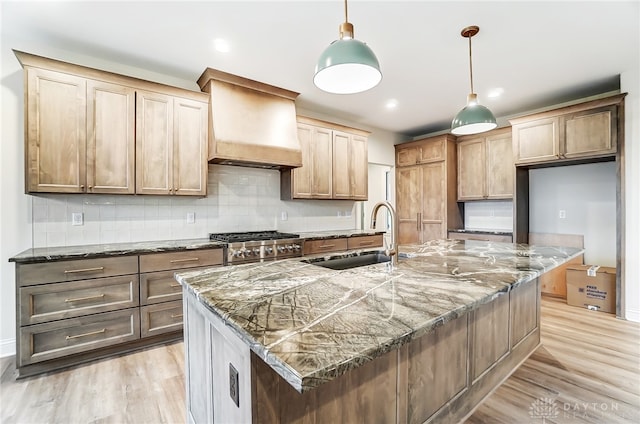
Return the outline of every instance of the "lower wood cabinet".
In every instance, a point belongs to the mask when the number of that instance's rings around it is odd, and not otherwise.
[[[20,328],[19,332],[21,349],[18,364],[24,365],[84,352],[95,349],[138,339],[140,335],[139,314],[138,307],[123,310],[91,315],[34,325]]]
[[[41,373],[152,344],[182,337],[183,320],[181,288],[173,276],[177,269],[196,269],[223,264],[223,249],[219,248],[101,258],[16,264],[17,330],[16,361],[19,377]]]
[[[304,244],[303,253],[305,255],[309,255],[323,253],[328,253],[369,248],[374,247],[383,247],[383,234],[375,234],[377,235],[358,236],[334,238],[313,240],[305,240]]]

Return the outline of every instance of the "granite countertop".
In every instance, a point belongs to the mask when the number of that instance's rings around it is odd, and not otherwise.
[[[371,229],[367,230],[357,229],[351,230],[337,230],[327,231],[305,232],[299,233],[300,237],[306,240],[314,240],[327,239],[349,237],[365,236],[372,235],[380,234],[384,234],[387,232],[385,230],[381,230]]]
[[[471,234],[480,234],[501,235],[505,235],[509,236],[513,235],[513,231],[497,230],[475,229],[448,229],[448,232],[464,233]]]
[[[534,278],[582,253],[582,249],[553,247],[533,247],[518,244],[459,240],[437,240],[421,245],[399,247],[402,256],[396,268],[384,263],[337,271],[311,264],[300,258],[181,273],[176,276],[179,282],[195,295],[204,306],[220,318],[261,358],[300,392],[309,390],[431,331],[435,327],[455,318]],[[360,253],[346,252],[346,256]]]
[[[154,241],[122,243],[99,244],[74,246],[39,248],[34,248],[28,249],[10,258],[8,262],[25,263],[32,263],[61,260],[84,259],[113,256],[132,255],[140,254],[202,249],[213,248],[222,248],[227,244],[203,238],[197,239]]]

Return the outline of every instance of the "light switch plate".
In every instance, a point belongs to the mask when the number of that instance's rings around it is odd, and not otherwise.
[[[71,221],[72,219],[71,225],[74,226],[79,226],[83,225],[83,213],[72,213]]]
[[[195,222],[195,213],[193,212],[188,212],[186,215],[186,220],[187,224],[194,224]]]
[[[229,362],[229,384],[230,396],[236,405],[239,407],[239,376],[238,372],[233,365]]]

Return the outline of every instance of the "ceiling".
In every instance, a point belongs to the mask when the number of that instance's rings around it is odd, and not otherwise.
[[[332,95],[321,91],[312,84],[315,62],[321,53],[338,35],[338,26],[344,19],[344,2],[340,1],[243,1],[41,2],[2,2],[2,35],[36,45],[44,44],[53,49],[89,56],[195,82],[207,66],[301,93],[297,100],[300,107],[360,124],[411,136],[447,129],[454,115],[465,105],[469,87],[468,41],[459,34],[467,25],[478,25],[481,31],[472,39],[474,84],[480,102],[491,109],[497,117],[506,117],[543,107],[618,89],[620,73],[638,69],[640,60],[640,1],[496,1],[348,1],[349,21],[354,25],[356,38],[367,43],[377,55],[383,74],[383,81],[371,91],[350,95]],[[231,46],[231,52],[221,53],[214,49],[214,38],[225,38]],[[505,91],[499,98],[489,98],[488,91],[500,87]],[[388,99],[397,99],[398,107],[390,111],[384,106]]]

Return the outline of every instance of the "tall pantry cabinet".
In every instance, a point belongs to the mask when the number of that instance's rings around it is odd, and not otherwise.
[[[396,150],[396,199],[399,239],[400,244],[422,243],[429,240],[446,238],[448,229],[460,228],[462,224],[462,211],[457,202],[456,153],[455,137],[447,134],[415,141],[395,146]]]

